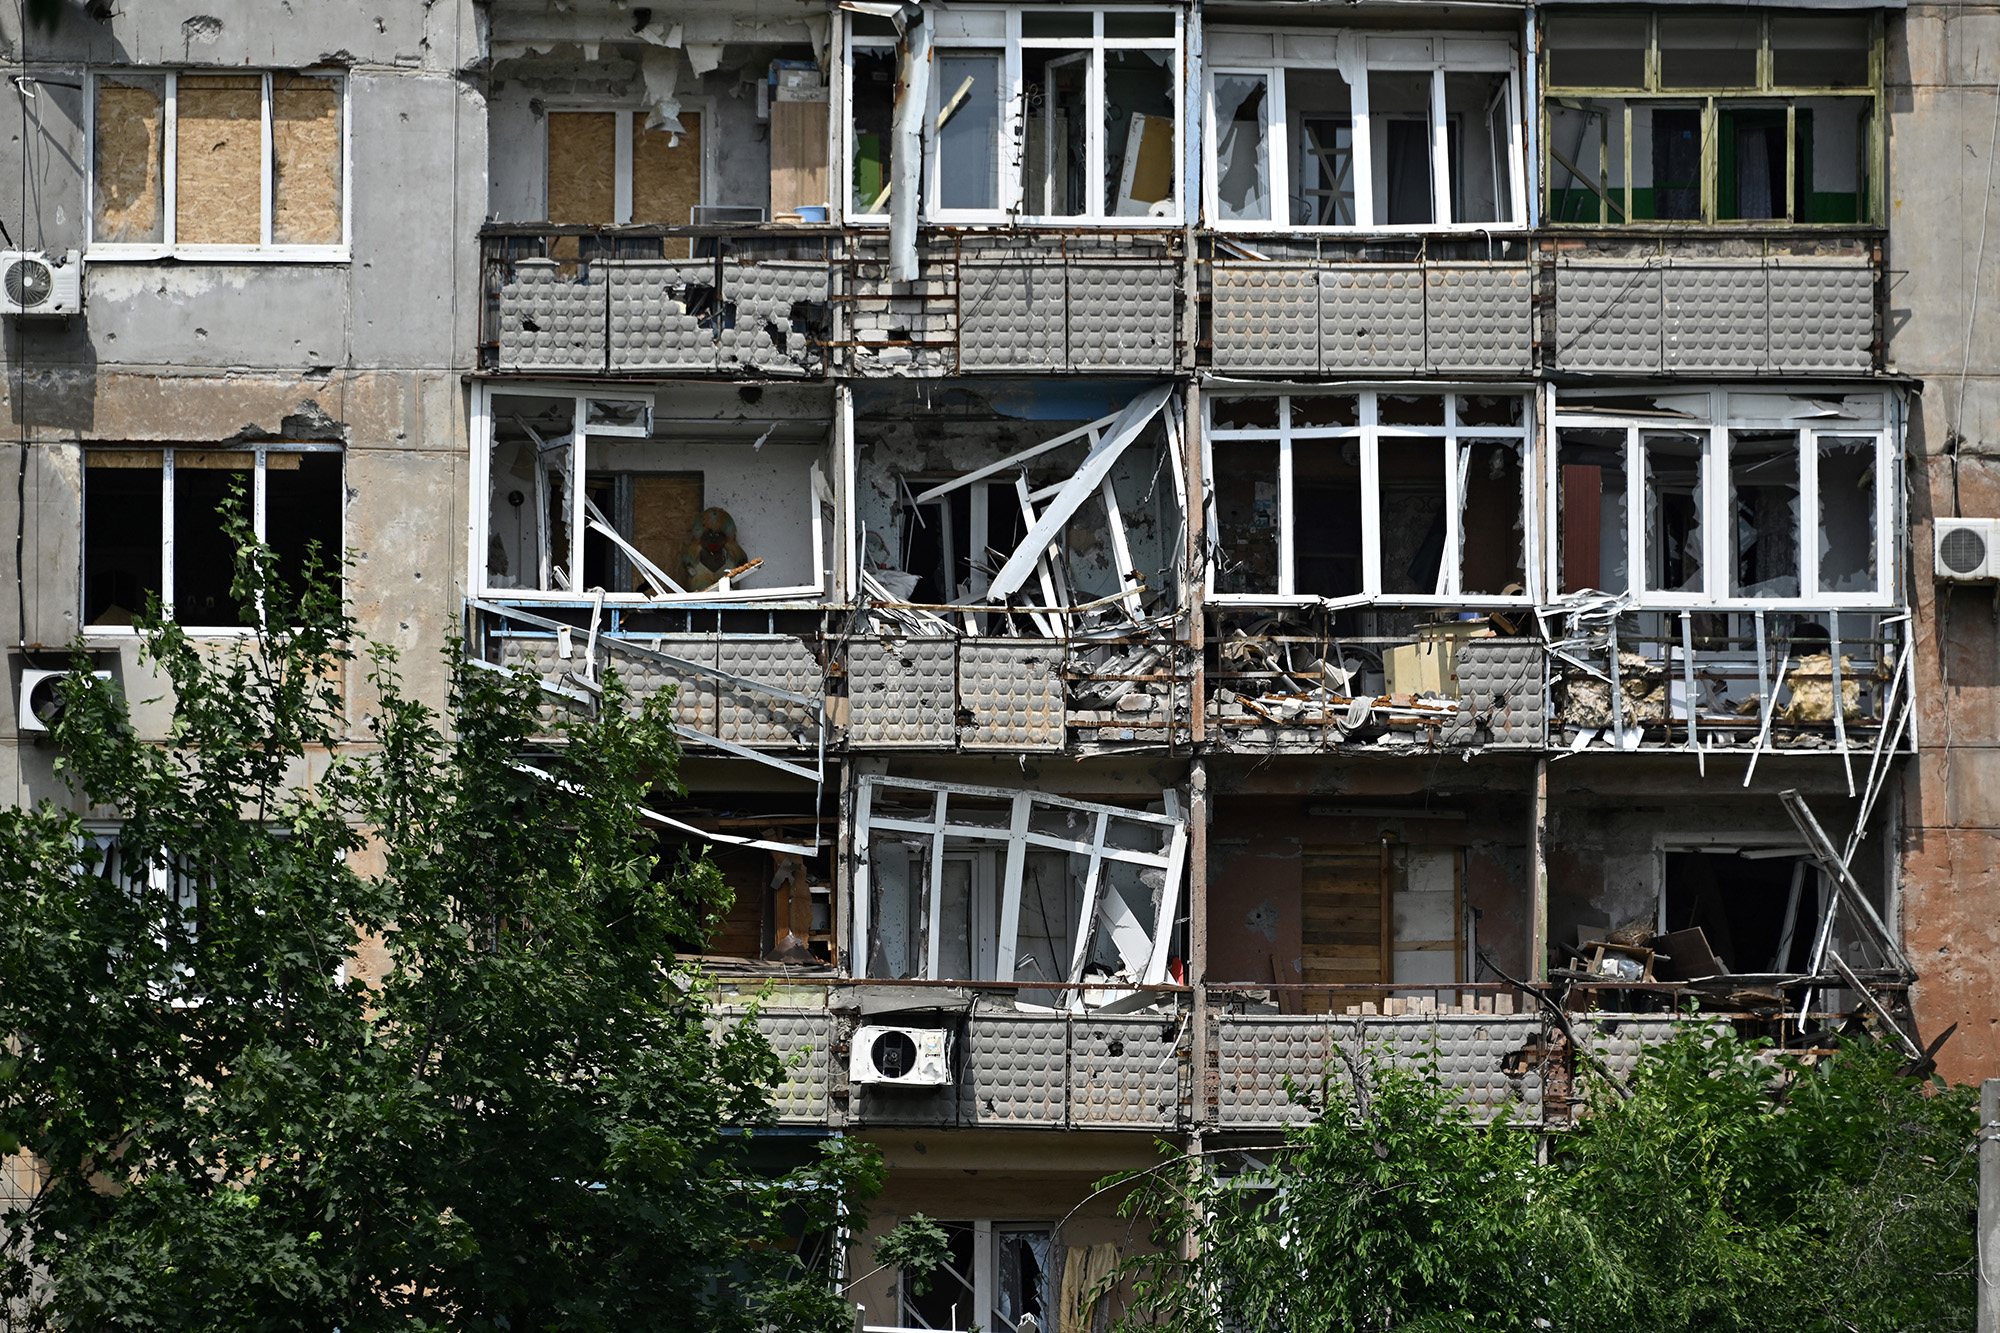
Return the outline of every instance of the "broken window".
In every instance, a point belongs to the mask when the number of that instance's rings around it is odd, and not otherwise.
[[[257,536],[274,548],[277,577],[293,591],[301,585],[308,550],[315,546],[327,569],[335,570],[342,555],[343,463],[338,449],[291,444],[240,449],[89,449],[84,456],[84,624],[94,627],[130,627],[151,596],[159,599],[164,612],[186,627],[239,628],[255,622],[231,594],[235,551],[216,511],[235,488]]]
[[[1547,20],[1545,48],[1548,214],[1550,221],[1601,224],[1650,221],[1774,221],[1807,224],[1852,224],[1873,221],[1880,208],[1870,184],[1879,178],[1882,146],[1875,85],[1876,20],[1866,15],[1792,15],[1662,11],[1656,15],[1553,14]]]
[[[1687,392],[1644,399],[1575,397],[1559,403],[1553,551],[1564,593],[1591,589],[1685,602],[1880,604],[1886,586],[1880,564],[1893,518],[1883,500],[1892,452],[1880,395],[1807,396],[1752,392]],[[1625,554],[1635,543],[1641,557],[1634,571]]]
[[[673,124],[649,129],[647,111],[615,109],[551,109],[545,117],[546,142],[545,213],[550,223],[600,225],[645,224],[688,226],[705,198],[704,115],[683,106]]]
[[[493,393],[486,402],[491,444],[486,456],[485,590],[491,593],[537,592],[575,597],[602,593],[628,599],[729,598],[761,600],[818,597],[826,585],[829,426],[814,420],[656,422],[650,397],[611,393],[576,395]]]
[[[1053,1264],[1052,1230],[1047,1223],[1007,1223],[984,1220],[938,1222],[948,1238],[948,1260],[932,1274],[927,1290],[920,1293],[907,1272],[898,1283],[900,1328],[942,1331],[984,1327],[999,1333],[1024,1333],[1031,1328],[1054,1333],[1058,1292]]]
[[[1180,880],[1185,854],[1185,830],[1169,793],[1164,814],[1089,803],[1036,793],[869,776],[862,779],[856,819],[861,832],[855,887],[855,938],[866,941],[866,977],[1050,983],[1051,990],[1023,989],[1021,1002],[1076,1008],[1145,1003],[1144,995],[1129,988],[1160,985],[1177,944]]]
[[[95,251],[275,253],[345,254],[346,83],[338,73],[236,72],[105,73],[92,78],[90,244]]]
[[[1209,474],[1214,478],[1214,594],[1223,601],[1322,600],[1357,604],[1365,600],[1525,599],[1527,401],[1520,394],[1370,392],[1208,397]]]
[[[1208,34],[1210,121],[1217,126],[1209,161],[1211,219],[1219,224],[1307,227],[1434,227],[1519,222],[1525,215],[1519,166],[1520,124],[1512,47],[1503,40],[1329,33],[1295,34],[1219,29]]]
[[[1179,15],[1171,10],[1026,10],[971,6],[930,13],[936,44],[927,73],[928,100],[925,127],[927,208],[942,221],[1139,218],[1170,222],[1180,218],[1179,143]],[[889,209],[895,88],[899,56],[892,25],[854,14],[847,119],[855,215],[884,217]]]

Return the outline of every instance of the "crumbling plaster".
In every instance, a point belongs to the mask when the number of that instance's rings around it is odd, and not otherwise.
[[[65,0],[55,30],[25,26],[19,7],[0,12],[0,60],[62,60],[96,64],[285,67],[374,65],[454,71],[479,59],[483,52],[483,0],[427,0],[420,4],[375,0],[263,0],[197,0],[181,5],[127,4],[111,6],[108,17],[94,20],[78,0]]]

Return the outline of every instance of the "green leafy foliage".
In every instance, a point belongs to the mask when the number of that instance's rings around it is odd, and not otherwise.
[[[114,851],[101,855],[80,814],[48,804],[0,813],[0,1026],[16,1048],[0,1084],[0,1140],[34,1152],[45,1174],[0,1266],[0,1293],[29,1303],[32,1327],[151,1329],[821,1329],[839,1326],[844,1309],[828,1277],[801,1260],[801,1242],[853,1223],[882,1180],[879,1156],[838,1140],[789,1172],[757,1171],[750,1159],[781,1067],[752,1022],[719,1023],[706,977],[673,959],[675,941],[701,937],[728,905],[728,890],[706,859],[661,866],[636,812],[650,790],[675,786],[673,737],[661,702],[635,708],[612,677],[596,719],[567,721],[529,773],[516,765],[543,727],[529,680],[454,666],[446,717],[405,694],[386,650],[358,662],[337,585],[314,563],[302,589],[284,588],[238,513],[228,521],[241,549],[234,594],[271,612],[263,629],[238,644],[195,643],[153,611],[143,623],[147,656],[172,686],[173,726],[165,745],[140,738],[116,692],[92,687],[79,659],[52,739],[81,808],[118,822]],[[365,668],[375,702],[352,745],[345,681]],[[348,978],[344,966],[365,934],[387,957],[379,980]]]
[[[1580,1333],[1748,1333],[1782,1327],[1817,1333],[1901,1333],[1969,1328],[1974,1301],[1975,1107],[1971,1089],[1939,1087],[1902,1075],[1899,1052],[1866,1039],[1850,1040],[1836,1056],[1813,1065],[1693,1026],[1642,1055],[1629,1098],[1600,1097],[1579,1129],[1547,1138],[1531,1127],[1475,1121],[1430,1066],[1396,1066],[1380,1053],[1315,1092],[1324,1112],[1270,1147],[1175,1159],[1132,1176],[1125,1212],[1153,1218],[1157,1253],[1127,1262],[1137,1297],[1129,1325],[1184,1330],[1405,1330],[1553,1328]]]
[[[899,1222],[877,1242],[871,1254],[880,1268],[899,1267],[916,1295],[928,1294],[935,1272],[949,1263],[951,1256],[949,1236],[937,1222],[921,1213],[915,1213]]]

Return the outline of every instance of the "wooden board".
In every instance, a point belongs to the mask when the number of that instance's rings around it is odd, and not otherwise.
[[[678,581],[682,551],[690,539],[690,532],[704,505],[704,481],[702,473],[672,473],[634,476],[632,541],[637,550]]]
[[[175,227],[177,243],[257,245],[262,240],[262,75],[183,74],[178,81]]]
[[[1303,848],[1301,901],[1304,981],[1311,983],[1379,983],[1388,981],[1388,959],[1384,950],[1386,910],[1382,851],[1375,845],[1309,845]],[[1305,1012],[1342,1012],[1348,1004],[1382,1000],[1380,995],[1306,993]]]
[[[280,244],[338,244],[342,236],[342,165],[339,82],[329,78],[274,74],[272,78],[272,142],[274,166],[272,240]]]
[[[829,203],[828,168],[829,102],[779,102],[771,104],[771,138],[770,205],[772,221],[795,220],[800,205],[825,205]]]
[[[685,129],[676,146],[669,130],[646,130],[644,114],[633,115],[632,174],[632,222],[686,226],[692,221],[692,209],[702,201],[703,121],[699,113],[683,111],[679,118]],[[665,258],[691,257],[691,241],[670,239],[665,242]]]
[[[612,224],[615,220],[616,146],[616,114],[612,112],[551,112],[547,114],[547,221],[558,224]]]
[[[95,213],[93,236],[100,242],[129,243],[161,241],[164,208],[162,130],[164,119],[164,82],[158,76],[100,76],[96,94],[93,193]]]

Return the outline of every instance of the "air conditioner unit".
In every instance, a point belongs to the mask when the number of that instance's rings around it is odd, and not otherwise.
[[[1935,548],[1935,577],[1942,581],[1993,581],[2000,578],[2000,520],[1982,519],[1939,518],[1934,521]]]
[[[19,689],[18,729],[23,734],[49,732],[66,705],[62,686],[67,671],[56,671],[23,669]],[[110,671],[92,672],[96,679],[107,682],[113,678]]]
[[[864,1026],[855,1031],[850,1046],[850,1082],[857,1085],[942,1086],[952,1082],[952,1033],[941,1029]]]
[[[0,251],[0,314],[20,316],[73,316],[81,310],[81,266],[79,252],[71,250],[61,260],[40,252]]]

